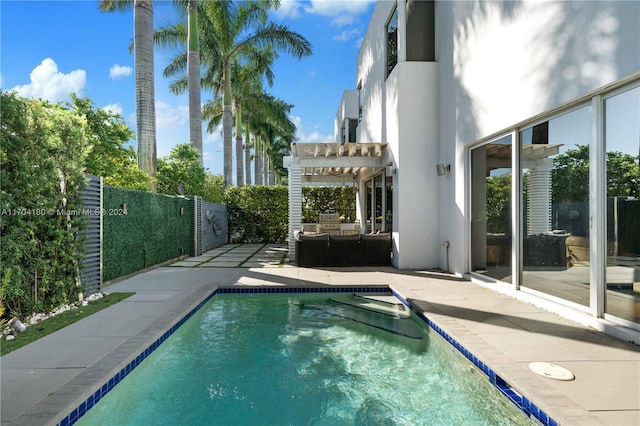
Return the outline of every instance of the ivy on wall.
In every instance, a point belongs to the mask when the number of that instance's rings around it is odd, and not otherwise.
[[[103,190],[103,205],[104,209],[103,226],[103,280],[108,281],[184,255],[188,255],[192,244],[191,235],[191,228],[193,220],[192,201],[185,198],[105,186]]]
[[[84,243],[76,236],[86,225],[78,192],[86,183],[83,172],[88,143],[86,136],[86,121],[81,117],[48,102],[24,99],[3,91],[1,97],[0,184],[0,244],[3,248],[0,252],[0,316],[24,316],[36,312],[44,311],[68,302],[76,301],[81,290],[79,265],[84,255]]]

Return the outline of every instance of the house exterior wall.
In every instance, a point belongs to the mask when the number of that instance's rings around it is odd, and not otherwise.
[[[437,97],[438,65],[433,62],[399,62],[387,79],[385,85],[387,132],[387,141],[393,154],[393,167],[398,171],[393,177],[393,234],[394,266],[401,268],[434,268],[438,266],[438,252],[440,245],[438,238],[438,221],[437,202],[438,190],[434,159],[438,150],[438,124]],[[419,239],[415,237],[416,230],[420,235]]]
[[[381,1],[376,3],[375,7],[359,52],[356,61],[356,87],[361,86],[362,112],[362,119],[357,129],[357,142],[387,141],[385,109],[386,36],[385,26],[394,6],[394,2]]]
[[[601,132],[603,128],[601,95],[609,85],[636,84],[640,65],[640,1],[567,1],[563,0],[506,2],[498,1],[436,1],[435,6],[435,62],[407,62],[403,49],[413,34],[404,34],[404,0],[377,2],[357,59],[355,84],[361,91],[362,118],[357,129],[357,142],[388,142],[393,180],[393,235],[394,265],[400,268],[442,268],[461,275],[471,272],[471,192],[472,184],[470,149],[495,137],[510,135],[516,148],[522,122],[535,126],[532,118],[544,113],[544,121],[549,120],[549,112],[577,98],[592,107],[583,107],[592,132],[581,139],[592,147],[590,162],[602,170],[591,175],[590,216],[604,223],[604,211],[596,206],[604,200],[604,148]],[[591,294],[586,306],[597,319],[602,317],[604,270],[606,263],[605,225],[599,224],[592,238]],[[398,64],[388,77],[386,69],[386,24],[397,3],[398,9]],[[522,206],[516,196],[512,210],[514,250],[510,262],[520,274],[518,242],[522,239],[517,223],[522,219]],[[514,150],[512,167],[516,185],[520,183],[519,152]],[[359,183],[359,212],[366,206],[365,176]],[[435,164],[451,165],[451,173],[437,177]],[[598,96],[592,98],[589,93],[597,90]],[[448,252],[442,245],[448,243]]]
[[[452,165],[451,178],[439,179],[439,218],[440,240],[450,240],[450,270],[461,273],[468,271],[468,250],[469,246],[467,208],[469,176],[463,172],[467,169],[467,145],[523,120],[640,70],[640,25],[640,2],[533,1],[511,2],[444,2],[436,2],[437,59],[440,67],[439,82],[439,162]],[[445,253],[440,253],[440,266],[444,267]]]
[[[346,126],[348,132],[348,123],[345,123],[345,120],[358,120],[358,90],[345,90],[342,97],[339,108],[334,121],[334,128],[335,142],[342,142],[342,137],[343,127]]]

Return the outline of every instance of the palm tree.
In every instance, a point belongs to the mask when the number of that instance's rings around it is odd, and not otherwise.
[[[190,134],[190,140],[192,145],[198,153],[200,164],[203,167],[202,123],[201,98],[200,69],[199,38],[198,31],[198,14],[197,10],[198,4],[197,0],[188,0],[188,57],[187,61],[188,75],[189,120]]]
[[[155,178],[157,161],[156,146],[156,133],[155,110],[153,38],[153,2],[149,0],[102,0],[99,6],[100,10],[105,12],[126,11],[133,7],[134,23],[134,67],[135,79],[138,152],[138,167]],[[151,189],[155,192],[155,184]]]
[[[261,184],[269,184],[264,174],[268,172],[268,154],[270,151],[269,146],[277,140],[282,139],[285,143],[290,144],[295,138],[295,134],[296,128],[294,123],[290,120],[289,115],[293,105],[287,103],[266,93],[262,93],[249,96],[245,99],[246,110],[250,112],[250,126],[254,134],[255,139],[254,154],[254,182],[256,185]]]
[[[251,51],[259,50],[266,47],[273,47],[277,50],[283,50],[299,59],[310,55],[312,51],[310,44],[303,36],[290,30],[285,26],[267,22],[267,11],[269,4],[250,2],[242,2],[238,7],[231,1],[206,2],[205,6],[213,12],[212,18],[216,21],[219,38],[218,48],[222,64],[223,92],[223,113],[222,117],[223,127],[224,161],[223,163],[225,186],[230,184],[232,177],[232,145],[231,141],[232,121],[232,79],[231,70],[232,62]]]
[[[235,60],[232,69],[232,90],[234,99],[236,127],[235,131],[236,137],[236,166],[237,176],[236,181],[238,186],[242,186],[245,180],[243,162],[243,148],[242,137],[243,123],[248,126],[248,121],[243,115],[243,102],[251,97],[260,96],[263,92],[263,77],[266,78],[267,83],[271,88],[275,76],[270,66],[278,56],[277,52],[270,48],[248,51],[245,64],[239,64]],[[248,176],[251,167],[246,167]],[[249,139],[247,135],[246,141],[248,145]]]

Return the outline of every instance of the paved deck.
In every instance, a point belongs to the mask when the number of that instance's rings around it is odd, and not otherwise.
[[[138,275],[107,287],[108,292],[135,291],[136,295],[1,358],[1,392],[0,419],[2,425],[36,425],[55,424],[76,407],[181,317],[221,285],[256,286],[264,285],[301,286],[374,284],[388,284],[404,298],[420,307],[429,318],[560,424],[575,425],[640,425],[640,347],[604,335],[523,302],[472,283],[444,274],[388,268],[299,268],[282,263],[287,247],[274,245],[228,245],[204,255]],[[563,382],[537,376],[527,367],[531,361],[544,361],[557,364],[572,371],[576,377],[575,381]]]

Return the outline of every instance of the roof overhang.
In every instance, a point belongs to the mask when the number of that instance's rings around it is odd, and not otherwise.
[[[284,157],[284,166],[288,168],[294,164],[298,164],[301,169],[302,182],[354,182],[359,174],[371,174],[386,167],[389,162],[386,151],[387,143],[374,143],[292,143],[291,148],[292,155]]]

